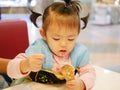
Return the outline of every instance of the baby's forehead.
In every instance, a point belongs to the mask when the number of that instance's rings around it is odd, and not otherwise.
[[[77,28],[73,28],[62,26],[62,27],[55,25],[50,25],[48,29],[47,28],[47,32],[53,34],[51,35],[62,36],[67,36],[65,35],[69,36],[76,35],[78,34],[78,29]]]
[[[77,27],[66,25],[63,24],[63,25],[54,24],[54,23],[48,26],[49,31],[50,30],[61,31],[67,32],[72,31],[70,32],[74,31],[78,31],[78,27]]]

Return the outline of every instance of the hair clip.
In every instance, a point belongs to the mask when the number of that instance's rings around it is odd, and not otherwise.
[[[65,3],[65,7],[72,6],[72,3],[71,5],[72,1],[70,0],[63,0]]]

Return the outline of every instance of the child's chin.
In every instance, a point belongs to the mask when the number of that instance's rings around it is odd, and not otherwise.
[[[59,55],[59,57],[65,57],[67,55],[63,54],[65,55]]]

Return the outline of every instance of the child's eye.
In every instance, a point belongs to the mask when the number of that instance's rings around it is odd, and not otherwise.
[[[53,38],[53,40],[57,41],[61,39],[58,38]]]
[[[70,41],[74,41],[74,39],[67,39]]]

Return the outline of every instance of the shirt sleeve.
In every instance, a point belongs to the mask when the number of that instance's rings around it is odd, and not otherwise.
[[[94,85],[96,77],[95,69],[94,68],[91,64],[86,64],[88,65],[83,66],[78,69],[78,73],[80,76],[79,77],[84,83],[86,87],[86,90],[87,90],[91,89]]]
[[[26,57],[24,53],[21,53],[19,54],[12,60],[8,63],[7,69],[7,73],[9,77],[16,79],[21,78],[28,75],[30,72],[26,73],[27,74],[22,74],[20,69],[20,65],[21,61],[26,59]]]

